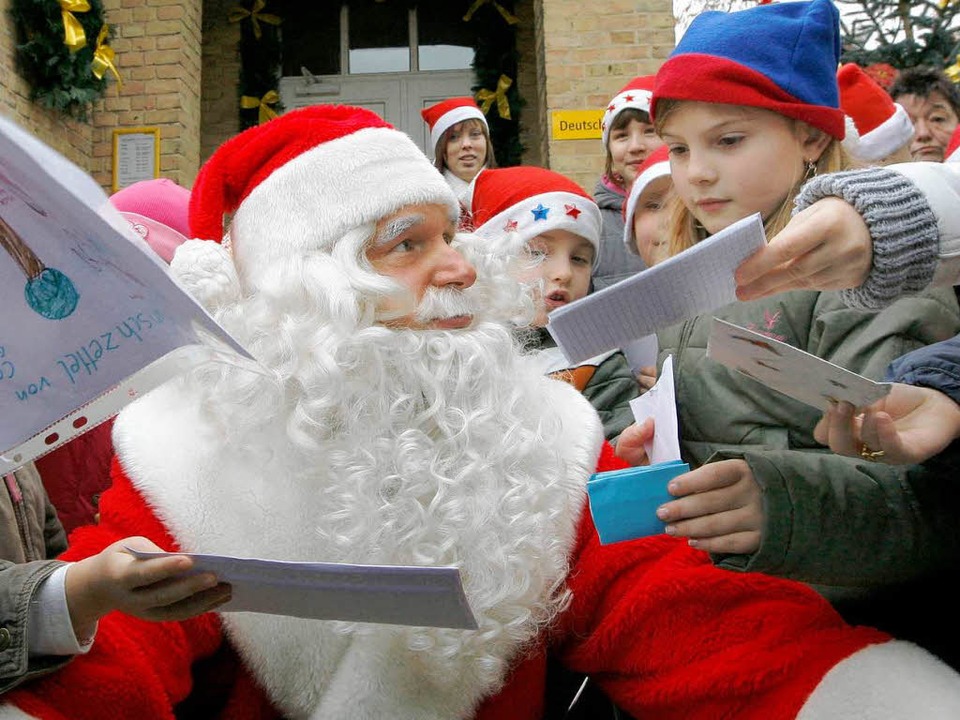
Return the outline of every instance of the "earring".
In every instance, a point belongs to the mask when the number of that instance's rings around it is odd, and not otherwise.
[[[817,175],[817,164],[815,160],[805,160],[806,170],[803,181],[805,182]]]

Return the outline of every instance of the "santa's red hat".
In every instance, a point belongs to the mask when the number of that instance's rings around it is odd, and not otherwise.
[[[561,174],[539,167],[518,166],[514,167],[482,170],[476,178],[471,205],[471,212],[476,234],[495,242],[507,236],[524,244],[543,233],[561,229],[587,239],[595,249],[594,266],[599,259],[601,218],[599,208],[591,197],[577,184]]]
[[[316,105],[290,112],[244,132],[223,143],[201,169],[193,189],[190,205],[190,225],[194,238],[222,240],[224,215],[233,213],[231,238],[238,263],[252,273],[273,263],[318,251],[328,251],[350,230],[376,222],[410,204],[442,204],[455,219],[459,206],[447,183],[412,140],[369,110],[348,106]]]
[[[458,97],[448,99],[425,109],[421,110],[421,115],[431,129],[431,147],[436,148],[437,144],[445,131],[454,125],[469,119],[478,119],[487,127],[487,121],[479,107],[472,97]]]
[[[610,128],[618,115],[626,109],[635,109],[650,113],[650,103],[654,86],[655,75],[635,77],[612,98],[605,109],[601,126],[603,145],[606,149],[609,138]]]
[[[638,170],[638,174],[631,187],[628,199],[624,206],[624,243],[627,249],[634,254],[639,254],[636,246],[633,222],[640,196],[644,190],[650,183],[659,178],[672,175],[669,159],[669,148],[665,145],[660,147],[648,156]]]
[[[913,124],[904,108],[893,101],[886,91],[860,67],[852,62],[841,66],[837,74],[841,108],[854,125],[857,134],[848,133],[843,143],[848,152],[859,160],[870,162],[879,160],[891,154],[909,142],[914,132]]]

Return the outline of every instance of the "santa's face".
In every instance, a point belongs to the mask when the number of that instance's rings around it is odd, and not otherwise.
[[[476,271],[458,250],[450,246],[456,231],[455,218],[451,218],[449,208],[438,203],[407,206],[380,221],[366,251],[366,256],[375,271],[396,280],[409,291],[420,308],[418,312],[397,316],[395,311],[400,307],[396,301],[385,299],[378,308],[378,315],[384,318],[383,324],[398,328],[451,330],[468,327],[473,319],[466,303],[459,302],[459,293],[473,285],[476,279]]]

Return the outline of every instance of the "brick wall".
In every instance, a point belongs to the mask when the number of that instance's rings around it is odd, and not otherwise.
[[[536,0],[542,7],[542,31],[536,31],[543,44],[543,76],[541,121],[545,134],[550,132],[551,111],[602,108],[617,91],[633,77],[655,72],[674,46],[674,19],[671,0],[605,0],[587,5],[581,0]],[[595,139],[558,141],[551,138],[546,142],[549,167],[571,177],[591,192],[603,168],[604,154],[600,141]]]
[[[16,30],[10,16],[11,0],[0,0],[0,112],[53,147],[82,168],[90,170],[89,160],[92,153],[92,127],[88,124],[66,118],[58,113],[47,110],[29,100],[30,88],[15,69]]]
[[[104,98],[93,104],[88,123],[75,121],[30,102],[28,85],[14,70],[15,29],[9,15],[10,0],[0,0],[0,100],[5,113],[87,171],[109,192],[112,185],[113,128],[160,127],[161,146],[160,174],[190,187],[199,167],[200,123],[200,26],[201,8],[199,0],[104,0],[105,19],[116,32],[112,44],[123,83],[120,88],[111,75]]]
[[[104,0],[107,19],[116,30],[116,36],[112,42],[123,83],[121,88],[112,82],[100,109],[92,115],[94,128],[92,170],[95,178],[108,189],[112,181],[113,128],[160,127],[160,174],[187,187],[191,186],[198,170],[200,157],[200,35],[201,5],[199,0]]]
[[[206,160],[220,144],[239,132],[239,96],[238,91],[240,67],[239,43],[240,39],[240,24],[228,22],[229,10],[236,5],[236,0],[203,0],[202,62],[203,66],[202,87],[202,123],[200,139],[200,152],[201,162]]]

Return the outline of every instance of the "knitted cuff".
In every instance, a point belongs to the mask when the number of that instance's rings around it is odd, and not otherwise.
[[[795,201],[795,213],[826,197],[833,196],[841,198],[856,209],[866,223],[873,242],[873,256],[871,270],[861,287],[840,291],[841,299],[848,307],[875,310],[885,307],[903,295],[922,291],[931,283],[936,268],[939,249],[939,231],[937,218],[919,187],[894,170],[877,167],[816,176],[805,184]]]

